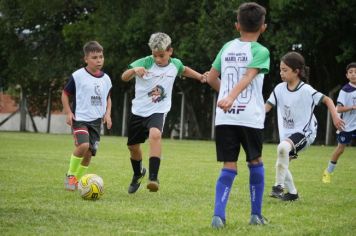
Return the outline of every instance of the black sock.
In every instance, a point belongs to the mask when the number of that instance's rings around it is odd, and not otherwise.
[[[134,160],[130,158],[132,167],[133,169],[134,175],[137,176],[141,175],[142,164],[142,160]]]
[[[158,178],[158,173],[160,165],[160,158],[158,157],[150,157],[149,162],[149,179],[152,180],[157,180]]]

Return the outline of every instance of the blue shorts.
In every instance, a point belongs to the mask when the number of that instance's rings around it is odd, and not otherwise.
[[[352,140],[352,139],[356,139],[356,130],[354,130],[349,132],[341,131],[341,132],[337,134],[337,139],[338,143],[343,144],[350,144]]]

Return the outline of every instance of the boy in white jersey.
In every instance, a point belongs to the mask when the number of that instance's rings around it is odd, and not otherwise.
[[[264,187],[264,168],[262,160],[262,148],[265,113],[262,92],[264,74],[268,73],[270,61],[268,49],[257,42],[260,35],[266,30],[265,19],[266,11],[264,7],[252,2],[240,5],[237,12],[237,22],[235,26],[241,37],[226,43],[215,58],[208,76],[208,84],[219,93],[216,111],[215,124],[217,161],[223,162],[223,167],[217,180],[216,187],[214,213],[211,224],[214,229],[224,228],[226,221],[225,210],[233,182],[237,174],[237,162],[241,144],[245,151],[250,174],[250,188],[251,212],[250,225],[262,225],[267,224],[267,220],[262,216],[262,202]]]
[[[101,71],[104,64],[103,48],[97,41],[90,41],[85,44],[83,48],[86,67],[80,68],[71,75],[62,93],[62,102],[65,114],[67,115],[66,119],[66,123],[72,127],[75,144],[75,148],[70,158],[69,168],[66,174],[65,183],[65,189],[72,191],[76,190],[78,181],[85,173],[91,161],[91,157],[96,155],[100,139],[101,123],[106,123],[108,129],[112,127],[111,114],[111,103],[110,92],[112,85],[111,81],[108,75]],[[69,96],[73,96],[73,103],[71,108],[69,100]]]
[[[344,85],[339,94],[337,101],[337,112],[341,113],[341,117],[345,122],[345,128],[342,132],[338,132],[337,137],[338,145],[334,151],[328,165],[327,169],[324,171],[322,181],[325,183],[331,183],[331,176],[336,166],[338,160],[344,151],[346,145],[351,143],[352,139],[356,139],[356,62],[351,62],[346,68],[346,76],[349,81],[346,85]]]
[[[202,82],[206,82],[206,75],[203,75],[182,64],[180,60],[175,58],[171,58],[173,51],[171,44],[171,38],[165,33],[158,32],[151,35],[148,45],[152,51],[152,55],[137,60],[131,63],[126,71],[122,75],[122,81],[129,81],[135,77],[135,97],[132,102],[132,109],[128,124],[128,139],[127,144],[131,155],[130,159],[134,174],[128,190],[129,194],[136,193],[147,170],[142,165],[142,151],[140,145],[148,138],[150,147],[149,156],[149,179],[147,187],[151,192],[156,192],[159,188],[158,172],[160,167],[161,147],[161,139],[165,118],[171,107],[171,100],[173,84],[177,76],[183,76],[193,78]]]
[[[272,107],[277,107],[278,125],[280,142],[277,148],[277,155],[275,184],[272,188],[270,196],[286,201],[294,201],[299,198],[297,190],[294,184],[292,174],[288,168],[290,160],[297,158],[297,153],[311,145],[316,137],[317,127],[317,122],[313,112],[315,106],[324,103],[330,112],[334,124],[337,129],[343,129],[344,122],[339,117],[333,102],[330,98],[317,91],[309,85],[301,80],[308,80],[308,74],[304,59],[302,55],[296,52],[289,52],[281,58],[280,67],[280,75],[283,82],[277,85],[271,94],[265,105],[266,112],[270,111]],[[284,194],[284,188],[288,191]]]

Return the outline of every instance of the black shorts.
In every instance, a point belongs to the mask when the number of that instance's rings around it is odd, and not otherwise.
[[[219,125],[215,127],[216,139],[215,137],[216,143],[217,161],[224,162],[236,162],[238,159],[240,151],[240,146],[242,146],[246,154],[246,161],[249,162],[258,158],[261,157],[262,152],[263,136],[263,129],[259,129],[242,126],[226,125]]]
[[[145,141],[148,137],[150,128],[156,128],[163,132],[164,123],[166,115],[165,113],[155,113],[147,117],[143,117],[135,115],[131,113],[129,118],[128,127],[128,138],[127,145],[132,145],[140,143],[144,143]]]
[[[100,118],[93,121],[88,122],[84,121],[77,121],[73,120],[73,123],[72,130],[74,138],[75,144],[77,146],[84,143],[89,143],[89,148],[91,151],[93,156],[95,156],[99,145],[100,140],[101,124],[102,119]]]
[[[305,148],[307,146],[308,142],[307,138],[304,134],[300,133],[295,133],[288,137],[288,139],[292,141],[293,145],[293,149],[290,151],[289,156],[292,159],[296,159],[298,156],[298,152]]]

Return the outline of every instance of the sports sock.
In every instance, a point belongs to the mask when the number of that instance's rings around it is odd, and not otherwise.
[[[286,141],[282,141],[278,146],[277,151],[277,155],[278,155],[277,159],[276,168],[276,185],[281,185],[283,188],[284,186],[285,177],[289,166],[289,153],[291,150],[291,144]]]
[[[86,172],[88,168],[88,166],[84,166],[80,164],[77,170],[76,175],[75,175],[78,181],[81,179],[81,178]]]
[[[251,214],[261,216],[263,195],[264,189],[264,168],[263,163],[261,163],[254,165],[250,164],[248,165],[250,172],[250,190],[251,210]]]
[[[156,157],[152,156],[151,158],[150,156],[149,163],[149,179],[152,180],[157,180],[158,178],[158,173],[160,165],[160,161],[161,161],[159,157]]]
[[[330,173],[332,173],[336,167],[337,162],[331,161],[330,160],[328,164],[327,171]]]
[[[135,176],[139,176],[141,175],[142,165],[142,160],[134,160],[130,158],[131,163],[133,170]]]
[[[215,205],[214,212],[214,216],[219,216],[224,222],[226,218],[225,211],[226,207],[229,196],[234,179],[237,174],[238,173],[234,170],[223,168],[225,169],[222,169],[219,177],[216,184]]]
[[[294,184],[293,178],[291,173],[289,169],[288,169],[286,173],[285,182],[286,187],[289,193],[293,194],[297,194],[297,190]]]
[[[75,154],[72,154],[70,158],[70,162],[68,172],[67,170],[67,175],[76,175],[76,174],[78,167],[82,160],[82,157],[77,157],[73,155]]]

